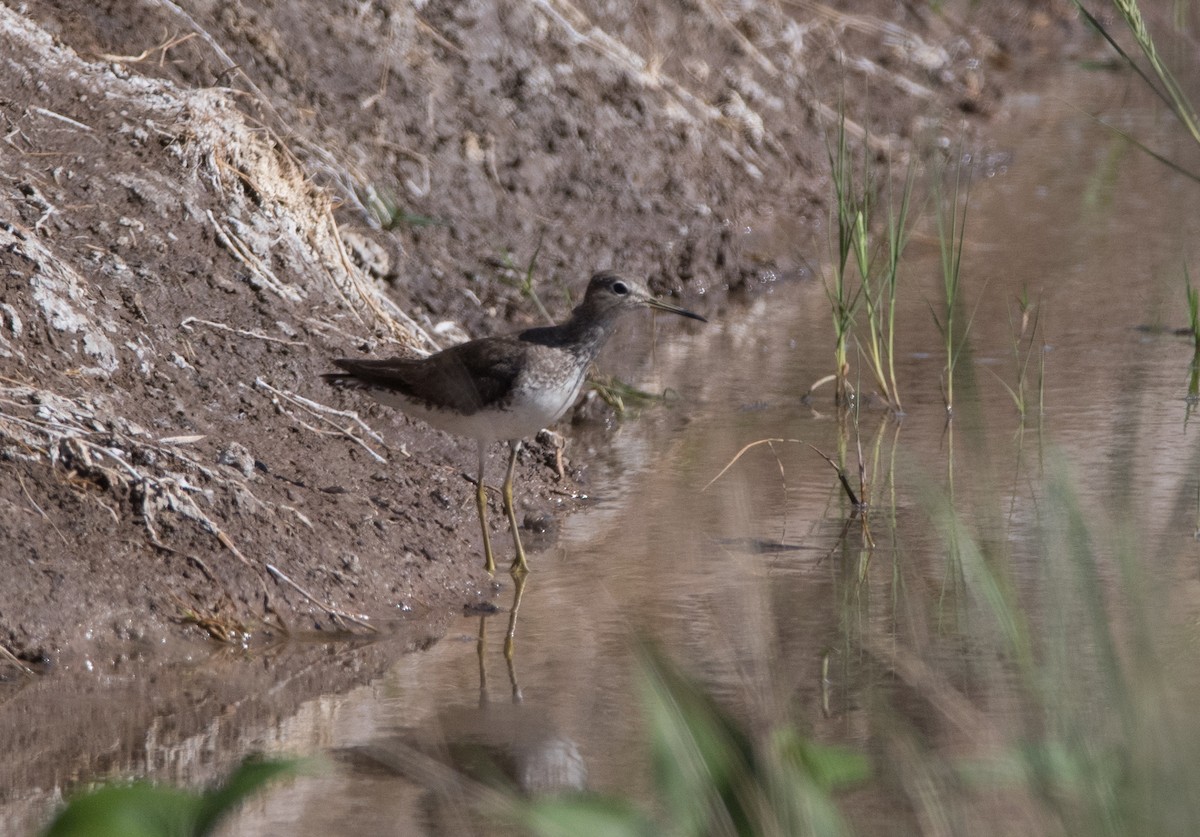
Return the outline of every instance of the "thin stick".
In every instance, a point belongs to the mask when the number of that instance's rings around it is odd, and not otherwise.
[[[37,503],[32,497],[26,487],[20,474],[17,474],[17,481],[30,504],[46,521],[51,526],[62,541],[65,546],[69,543],[67,539],[47,514]]]
[[[355,412],[338,410],[287,391],[281,391],[268,384],[260,378],[256,378],[255,386],[268,391],[279,399],[283,399],[299,407],[333,428],[336,434],[350,439],[364,449],[380,464],[387,464],[387,459],[373,450],[367,443],[346,428],[341,427],[331,420],[325,414],[351,419],[367,434],[380,444],[386,446],[384,439],[369,427]],[[276,399],[277,406],[295,420],[314,432],[323,432],[316,428],[312,428],[300,419],[288,413]]]
[[[236,259],[244,264],[250,271],[251,276],[256,277],[261,285],[282,298],[294,302],[301,302],[304,298],[303,292],[293,285],[283,282],[277,278],[268,266],[264,264],[236,234],[222,225],[215,217],[210,209],[206,213],[217,234],[218,240]]]
[[[290,586],[311,603],[320,608],[329,616],[335,620],[343,619],[377,634],[379,630],[366,621],[368,617],[361,615],[357,616],[338,609],[321,601],[304,589],[273,565],[267,563],[265,567],[272,577]]]
[[[121,55],[105,53],[100,53],[97,57],[112,62],[133,64],[140,63],[156,52],[162,52],[159,63],[160,67],[165,59],[166,52],[172,48],[197,37],[197,33],[193,32],[185,35],[174,36],[157,46],[145,49],[137,55]]]
[[[193,323],[202,325],[242,336],[285,345],[296,346],[305,346],[304,341],[287,340],[270,336],[256,330],[252,331],[234,328],[223,323],[211,321],[189,316],[180,323],[181,328],[190,331]]]
[[[437,30],[418,15],[414,15],[414,20],[418,27],[427,33],[439,44],[450,51],[460,56],[464,55],[463,49],[450,41]]]
[[[94,130],[92,127],[63,115],[46,109],[41,107],[32,107],[32,111],[42,115],[65,123],[82,130],[90,132]]]
[[[810,448],[829,463],[836,472],[845,492],[853,505],[857,508],[861,508],[865,505],[860,502],[843,470],[833,459],[810,443],[804,443]]]
[[[803,440],[795,439],[772,438],[768,439],[762,439],[745,445],[721,471],[701,489],[701,493],[705,491],[718,480],[748,451],[752,448],[764,444],[769,444],[777,442],[782,443],[792,443],[803,444]]]
[[[744,454],[754,447],[765,444],[771,446],[775,443],[793,443],[806,445],[823,458],[834,468],[845,491],[854,506],[859,509],[866,507],[860,501],[849,482],[844,472],[833,459],[811,444],[798,439],[770,438],[754,441],[741,448],[725,467],[700,490],[704,492],[723,476]]]
[[[0,656],[8,661],[24,674],[30,676],[34,676],[34,671],[25,665],[10,651],[4,646],[0,644]]]
[[[325,217],[331,229],[331,237],[348,281],[362,302],[378,320],[382,322],[403,345],[419,348],[418,338],[436,351],[440,347],[409,315],[361,279],[361,273],[353,264],[346,251],[340,230],[334,218],[332,204],[325,208]],[[339,293],[353,311],[353,307],[339,288]],[[326,267],[331,277],[333,273]]]

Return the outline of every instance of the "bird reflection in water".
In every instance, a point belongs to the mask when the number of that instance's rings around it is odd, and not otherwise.
[[[587,768],[577,743],[558,729],[547,706],[526,702],[518,677],[516,633],[521,604],[529,583],[528,575],[513,576],[514,589],[502,648],[510,687],[510,699],[493,700],[490,687],[488,622],[498,614],[480,615],[477,643],[479,686],[476,702],[448,705],[431,718],[367,745],[346,750],[338,755],[358,773],[397,776],[424,788],[422,819],[436,826],[433,833],[473,833],[469,811],[499,800],[497,793],[516,791],[527,796],[586,789]]]

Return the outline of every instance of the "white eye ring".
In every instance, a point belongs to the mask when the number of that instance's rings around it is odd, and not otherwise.
[[[625,295],[629,293],[629,288],[624,282],[618,281],[612,285],[613,292],[619,295]]]

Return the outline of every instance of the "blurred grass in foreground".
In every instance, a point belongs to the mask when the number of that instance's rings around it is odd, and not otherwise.
[[[941,543],[946,570],[955,583],[919,594],[935,633],[920,640],[904,629],[861,631],[852,636],[844,653],[878,682],[869,699],[859,695],[856,716],[867,716],[867,745],[813,744],[802,713],[764,729],[741,721],[652,647],[640,654],[646,744],[654,778],[651,800],[572,794],[515,802],[519,828],[538,835],[762,835],[941,834],[1170,835],[1200,834],[1200,727],[1189,698],[1200,676],[1188,596],[1178,596],[1176,560],[1191,551],[1187,533],[1173,527],[1160,543],[1140,527],[1132,493],[1129,507],[1089,510],[1077,476],[1051,453],[1044,477],[1031,486],[1031,518],[1004,517],[1012,499],[971,491],[973,510],[941,488],[928,491],[921,504]],[[1187,486],[1179,486],[1177,499],[1186,507]]]
[[[260,791],[273,780],[295,772],[299,763],[295,761],[248,758],[222,784],[210,791],[199,793],[143,782],[107,784],[80,794],[72,798],[43,833],[43,837],[202,837],[214,833],[221,820],[248,797]]]
[[[657,798],[656,810],[650,813],[621,798],[584,793],[537,799],[518,805],[516,819],[539,837],[602,837],[666,835],[839,835],[851,834],[834,800],[832,792],[870,777],[869,759],[848,749],[818,745],[804,739],[793,727],[783,726],[764,737],[751,736],[736,720],[652,646],[642,646],[641,682]]]

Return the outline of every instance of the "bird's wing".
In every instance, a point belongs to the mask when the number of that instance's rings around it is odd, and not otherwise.
[[[520,367],[521,352],[513,350],[520,346],[510,337],[495,337],[477,340],[455,346],[426,358],[391,358],[379,360],[337,359],[333,362],[345,372],[326,375],[327,379],[338,383],[394,390],[408,397],[426,402],[433,406],[469,414],[504,399],[514,386]]]

